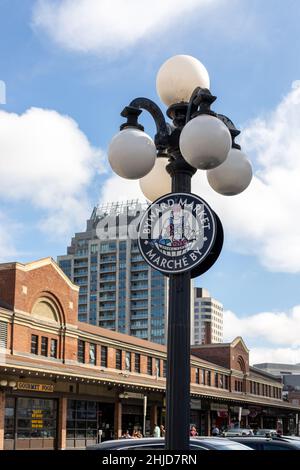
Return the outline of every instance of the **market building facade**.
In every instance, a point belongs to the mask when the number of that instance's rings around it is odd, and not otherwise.
[[[151,434],[154,424],[165,424],[166,347],[158,344],[117,332],[80,322],[77,318],[78,293],[79,287],[75,286],[51,258],[47,258],[29,264],[10,263],[0,264],[0,449],[52,449],[83,448],[87,445],[103,440],[120,437],[125,430],[141,429],[145,434]],[[191,358],[191,424],[195,424],[200,434],[209,435],[214,424],[220,427],[238,423],[242,426],[281,428],[284,433],[298,433],[300,407],[282,400],[282,380],[249,366],[249,352],[241,337],[237,337],[232,343],[224,343],[193,346]]]

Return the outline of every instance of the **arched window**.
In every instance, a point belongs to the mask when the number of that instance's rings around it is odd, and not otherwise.
[[[242,356],[239,356],[237,360],[239,366],[241,371],[245,374],[246,372],[246,367],[245,362]]]
[[[56,306],[52,300],[47,298],[40,298],[34,305],[32,311],[32,315],[37,318],[46,322],[59,323],[60,319],[57,307]]]

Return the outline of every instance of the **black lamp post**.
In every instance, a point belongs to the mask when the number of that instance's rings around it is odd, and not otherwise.
[[[140,179],[141,188],[148,199],[155,200],[166,193],[191,195],[191,180],[197,169],[208,170],[208,179],[213,189],[222,194],[238,194],[249,185],[252,175],[251,166],[234,139],[239,133],[231,121],[224,116],[214,113],[210,108],[215,99],[208,89],[209,80],[206,70],[200,62],[188,56],[175,56],[163,65],[158,75],[157,83],[160,96],[169,106],[166,113],[173,123],[167,123],[161,110],[154,102],[146,98],[135,98],[120,114],[128,120],[120,128],[121,132],[114,137],[109,147],[109,161],[114,171],[121,176],[130,179]],[[197,266],[167,272],[156,267],[169,277],[169,298],[167,352],[166,421],[166,450],[189,450],[190,404],[190,326],[191,278],[201,274],[211,267],[218,257],[221,250],[223,239],[222,225],[212,210],[216,227],[214,238],[205,257],[198,259]],[[143,109],[152,115],[156,125],[156,132],[154,143],[137,120]],[[182,87],[182,81],[188,82]],[[206,233],[203,227],[202,236]]]

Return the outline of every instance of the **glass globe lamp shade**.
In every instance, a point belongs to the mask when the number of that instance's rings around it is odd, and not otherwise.
[[[156,84],[157,92],[161,100],[168,106],[177,103],[184,102],[188,102],[195,88],[200,87],[209,89],[210,84],[208,72],[202,63],[194,57],[187,55],[176,55],[167,60],[160,68],[157,75]]]
[[[169,162],[167,158],[158,157],[152,170],[144,177],[140,179],[139,183],[142,191],[144,195],[148,200],[152,202],[162,196],[170,192],[171,192],[171,178],[169,174],[166,169]]]
[[[189,121],[184,127],[181,133],[179,145],[182,154],[184,158],[189,164],[195,168],[205,170],[214,168],[220,165],[224,162],[231,147],[232,143],[230,132],[224,123],[214,116],[204,114],[196,117]]]
[[[207,178],[210,185],[214,190],[220,194],[228,196],[240,194],[242,192],[249,186],[252,178],[252,167],[250,162],[244,153],[238,149],[232,148],[229,153],[224,163],[223,163],[217,168],[207,171]]]
[[[156,158],[156,148],[154,143],[150,136],[138,129],[131,127],[129,127],[124,129],[114,136],[110,143],[108,151],[108,156],[109,162],[114,172],[121,177],[129,179],[138,179],[144,177],[153,168]]]

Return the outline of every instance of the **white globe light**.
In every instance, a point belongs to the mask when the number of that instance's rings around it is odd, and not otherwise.
[[[176,55],[167,60],[160,68],[157,75],[156,84],[157,92],[161,100],[168,106],[181,102],[188,102],[195,88],[200,87],[209,89],[210,84],[208,72],[202,63],[194,57],[187,55]]]
[[[139,181],[140,187],[143,193],[147,199],[151,202],[168,193],[171,192],[171,178],[166,169],[169,162],[167,158],[158,157],[152,170],[144,177]]]
[[[214,116],[204,114],[196,117],[189,121],[184,127],[181,133],[179,145],[182,154],[184,158],[189,164],[195,168],[204,170],[211,169],[216,167],[224,162],[231,147],[232,143],[230,132],[224,123]]]
[[[128,127],[116,134],[111,141],[108,150],[108,156],[109,162],[114,172],[123,178],[132,179],[138,179],[143,177],[153,168],[156,158],[156,148],[154,143],[150,136],[138,129],[132,127]]]
[[[229,153],[224,163],[215,169],[207,171],[207,178],[210,185],[215,191],[223,195],[236,195],[242,192],[249,186],[252,178],[252,168],[251,164],[244,153],[238,149],[232,148]]]

